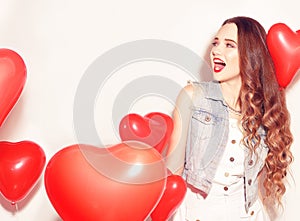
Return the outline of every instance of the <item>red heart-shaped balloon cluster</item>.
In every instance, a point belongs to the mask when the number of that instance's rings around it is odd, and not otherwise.
[[[135,140],[140,141],[146,143],[155,148],[161,153],[167,145],[173,130],[173,121],[171,117],[165,114],[158,112],[151,112],[144,116],[144,117],[134,113],[129,114],[124,117],[121,121],[119,126],[119,130],[120,136],[122,140]],[[182,177],[178,175],[174,175],[169,171],[167,179],[166,187],[164,191],[163,195],[158,204],[151,213],[151,217],[153,221],[164,221],[169,219],[173,215],[175,211],[181,203],[185,195],[186,191],[186,184]]]
[[[267,36],[267,44],[275,66],[276,74],[278,82],[281,88],[285,88],[289,85],[292,80],[300,67],[300,30],[296,32],[292,31],[288,26],[282,23],[277,23],[272,26],[269,30]]]
[[[100,220],[104,221],[119,220],[141,221],[147,218],[161,197],[166,184],[166,169],[162,157],[154,148],[139,142],[126,142],[107,148],[99,148],[88,145],[72,145],[61,150],[53,156],[46,167],[45,176],[45,185],[48,196],[52,204],[63,220],[68,221],[87,221]]]
[[[15,52],[9,49],[0,49],[0,126],[1,126],[9,113],[17,101],[23,89],[26,79],[26,73],[27,73],[25,64],[22,58]]]
[[[23,141],[15,143],[2,141],[0,143],[0,191],[5,198],[14,203],[23,199],[30,191],[34,186],[41,174],[46,160],[44,152],[38,145],[32,142],[28,141]]]
[[[34,186],[41,174],[46,160],[43,150],[35,143],[28,141],[23,141],[15,143],[4,141],[0,141],[0,191],[5,198],[13,203],[22,200],[30,191]],[[21,56],[14,51],[9,49],[0,49],[0,126],[1,126],[16,103],[23,89],[26,79],[27,72],[25,64]]]
[[[158,112],[151,112],[144,116],[144,117],[139,114],[131,113],[123,117],[119,125],[119,133],[122,141],[134,140],[143,142],[153,147],[161,153],[164,151],[167,144],[168,143],[173,130],[173,120],[169,115]]]

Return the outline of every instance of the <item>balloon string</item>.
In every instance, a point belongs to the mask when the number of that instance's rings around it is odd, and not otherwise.
[[[18,209],[18,205],[19,204],[15,203],[15,211],[18,212],[19,208]]]
[[[19,212],[18,204],[15,202],[11,202],[12,207],[13,205],[14,211],[12,211],[13,220],[19,221],[18,220],[18,210]]]

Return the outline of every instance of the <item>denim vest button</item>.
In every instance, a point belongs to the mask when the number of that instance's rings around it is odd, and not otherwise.
[[[251,185],[252,184],[252,180],[250,178],[248,181],[248,185]]]
[[[230,160],[232,163],[234,161],[234,157],[230,157],[229,161]]]
[[[206,122],[210,122],[211,118],[210,116],[205,116],[205,120]]]
[[[249,160],[248,165],[251,166],[253,165],[253,160]]]
[[[228,191],[228,187],[226,185],[224,188],[225,191]]]
[[[231,143],[234,144],[236,143],[236,140],[232,140]]]

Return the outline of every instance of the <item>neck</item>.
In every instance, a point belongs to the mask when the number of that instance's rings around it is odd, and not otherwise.
[[[231,84],[226,82],[222,82],[220,83],[221,85],[222,93],[225,101],[230,107],[236,110],[240,110],[239,98],[240,90],[241,86],[240,85],[235,83],[236,84]]]

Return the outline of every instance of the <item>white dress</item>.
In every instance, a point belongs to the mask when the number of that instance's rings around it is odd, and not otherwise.
[[[238,127],[236,119],[229,118],[229,137],[227,145],[214,179],[211,190],[205,199],[198,193],[189,188],[188,187],[185,199],[174,216],[172,221],[269,221],[269,219],[264,211],[263,206],[260,200],[257,200],[246,214],[244,203],[244,163],[244,146],[239,143],[242,138],[242,134]]]

